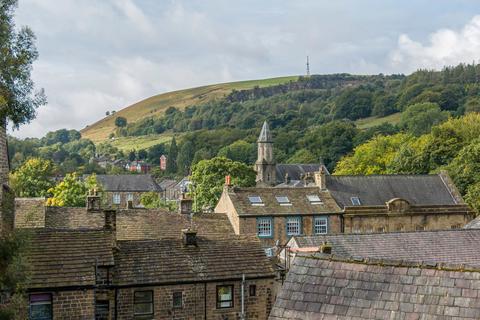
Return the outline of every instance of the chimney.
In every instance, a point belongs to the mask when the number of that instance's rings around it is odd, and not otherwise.
[[[197,246],[197,231],[189,228],[187,229],[183,229],[182,232],[183,244],[186,246]]]
[[[109,210],[104,210],[104,218],[105,216],[104,225],[104,229],[108,231],[112,231],[114,234],[116,231],[116,210],[108,209]]]
[[[101,198],[98,194],[96,189],[92,189],[94,190],[89,190],[89,192],[87,196],[87,211],[100,211],[101,209]]]
[[[291,179],[288,174],[287,172],[285,175],[285,181],[284,181],[286,185],[290,184],[291,180]]]
[[[314,177],[315,183],[320,189],[321,191],[326,190],[326,171],[324,166],[322,165],[321,164],[319,171],[314,173]]]
[[[187,197],[185,193],[183,192],[180,197],[178,209],[180,214],[191,214],[193,210],[192,211],[193,205],[193,200]]]
[[[332,254],[332,247],[330,243],[329,245],[329,243],[325,241],[320,247],[320,252],[326,254]]]
[[[231,186],[231,177],[232,176],[229,175],[225,176],[225,186]]]

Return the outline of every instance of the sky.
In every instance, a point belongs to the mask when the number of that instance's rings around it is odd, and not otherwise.
[[[480,61],[480,1],[460,0],[294,0],[247,0],[241,1],[221,0],[176,1],[162,0],[20,0],[16,15],[16,26],[30,25],[36,35],[39,58],[34,64],[32,75],[37,88],[44,88],[49,102],[37,110],[37,118],[30,123],[11,133],[18,137],[40,137],[49,131],[65,128],[79,130],[105,116],[106,111],[119,110],[133,103],[153,95],[169,91],[216,83],[305,74],[306,55],[310,57],[311,74],[324,74],[344,72],[356,74],[401,73],[408,74],[419,68],[440,69],[444,66]]]

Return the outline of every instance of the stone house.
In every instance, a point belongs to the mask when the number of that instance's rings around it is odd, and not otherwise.
[[[315,251],[297,253],[270,315],[270,320],[294,319],[478,319],[480,312],[480,250],[478,244],[480,237],[480,229],[407,232],[380,234],[348,234],[313,237],[300,237],[290,240],[299,245],[299,249],[318,247]],[[331,252],[317,251],[326,241],[329,245]]]
[[[197,215],[191,222],[187,215],[169,213],[159,210],[133,209],[129,210],[107,211],[66,208],[46,212],[46,228],[31,229],[33,246],[27,255],[32,268],[32,280],[28,287],[30,313],[46,319],[62,318],[77,319],[171,319],[184,318],[207,319],[235,319],[243,309],[248,319],[267,319],[273,301],[275,273],[256,236],[234,236],[227,218],[214,215]],[[40,319],[32,315],[31,319]]]
[[[331,233],[338,233],[342,231],[341,220],[341,210],[328,192],[324,192],[317,187],[293,188],[239,188],[231,186],[225,186],[221,197],[214,211],[219,214],[225,214],[229,219],[236,234],[257,234],[266,249],[273,247],[278,243],[285,244],[289,238],[295,235],[307,235]]]
[[[124,175],[97,175],[97,181],[102,185],[105,199],[107,206],[112,206],[118,208],[126,208],[129,201],[135,207],[141,206],[140,200],[143,193],[154,192],[160,195],[161,189],[150,174],[126,174]]]

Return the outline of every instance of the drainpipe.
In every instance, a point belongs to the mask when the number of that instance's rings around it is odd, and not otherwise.
[[[245,297],[245,293],[244,295],[245,289],[245,274],[242,274],[241,292],[241,311],[240,320],[245,320],[245,301],[244,303]]]

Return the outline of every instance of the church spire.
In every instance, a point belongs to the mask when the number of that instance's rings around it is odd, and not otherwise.
[[[271,143],[272,141],[272,137],[267,121],[264,121],[259,137],[257,142]]]

